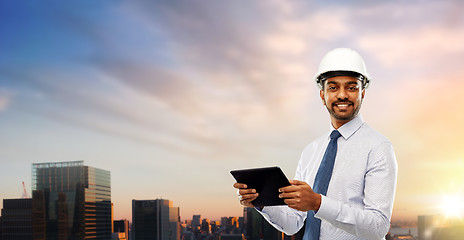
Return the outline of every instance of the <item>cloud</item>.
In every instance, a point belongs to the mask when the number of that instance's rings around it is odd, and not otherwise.
[[[425,75],[417,79],[410,79],[400,76],[401,85],[391,84],[378,90],[380,94],[372,93],[377,95],[370,103],[376,108],[370,109],[372,115],[376,114],[384,117],[384,121],[378,120],[373,124],[384,122],[383,131],[393,142],[399,165],[398,185],[396,206],[418,205],[408,215],[414,216],[424,214],[430,206],[423,203],[427,200],[425,194],[439,196],[445,192],[458,192],[464,190],[452,184],[462,182],[463,159],[462,151],[464,144],[460,133],[464,132],[462,124],[464,120],[464,114],[459,109],[461,102],[461,90],[464,84],[461,80],[464,76],[464,72],[457,73],[448,71],[441,71],[442,76],[438,78]],[[423,196],[422,203],[413,199]],[[404,215],[396,210],[395,215]]]
[[[274,129],[286,136],[294,134],[304,129],[309,132],[308,123],[320,123],[324,117],[316,117],[304,112],[319,106],[319,102],[307,103],[317,97],[317,92],[311,80],[319,59],[328,48],[341,42],[351,44],[358,43],[368,56],[378,59],[385,66],[404,63],[403,49],[394,49],[399,43],[408,44],[418,50],[406,53],[414,59],[424,59],[425,49],[446,40],[443,36],[453,31],[438,27],[430,29],[422,28],[414,32],[413,24],[402,24],[400,30],[375,17],[394,13],[390,20],[400,23],[411,13],[411,19],[418,23],[420,13],[415,13],[412,5],[385,4],[373,5],[355,15],[351,6],[336,6],[301,11],[300,6],[278,1],[250,3],[246,11],[236,2],[202,4],[179,1],[170,1],[153,3],[142,1],[135,3],[121,3],[110,8],[105,13],[120,20],[113,24],[105,23],[98,24],[83,15],[55,14],[55,18],[62,19],[61,24],[87,43],[91,44],[92,53],[86,58],[73,59],[77,65],[74,77],[54,65],[35,70],[30,75],[45,75],[30,82],[40,83],[44,97],[61,106],[61,113],[53,112],[55,118],[73,119],[90,128],[141,139],[158,144],[162,142],[185,149],[202,149],[206,152],[234,152],[244,142],[266,142],[274,145],[279,142],[268,137],[269,129]],[[404,33],[413,32],[418,39],[429,37],[415,46]],[[432,54],[449,56],[453,47],[449,47],[449,51],[437,51]],[[373,30],[370,34],[355,34],[363,29]],[[81,116],[71,109],[79,109],[88,114]],[[123,23],[132,24],[133,28],[120,28]],[[385,29],[375,28],[379,24],[385,24]],[[110,118],[112,123],[105,124]],[[151,135],[146,132],[157,132]],[[61,82],[56,79],[66,79]]]
[[[433,67],[435,68],[443,66],[436,66],[437,62],[447,61],[452,66],[456,66],[450,57],[454,60],[459,59],[464,53],[464,47],[462,43],[464,40],[464,31],[462,27],[458,28],[444,28],[441,26],[430,26],[425,29],[410,29],[406,31],[385,31],[381,33],[376,33],[366,36],[360,40],[360,45],[365,49],[371,52],[375,52],[375,55],[385,66],[393,68],[399,67],[404,70],[404,64],[410,67],[412,66],[416,69],[424,67]],[[463,61],[460,58],[459,62]]]
[[[10,104],[13,97],[13,93],[9,90],[5,88],[1,88],[0,86],[0,112],[1,112],[7,109],[7,108]]]
[[[144,33],[150,37],[162,35],[162,42],[169,42],[166,53],[160,54],[176,60],[166,65],[151,61],[140,63],[139,61],[112,54],[98,58],[93,63],[102,73],[107,74],[113,79],[143,95],[158,99],[192,126],[189,130],[192,137],[210,141],[231,140],[238,132],[269,128],[271,126],[283,126],[287,122],[291,125],[300,111],[305,108],[304,99],[311,94],[311,82],[308,78],[308,68],[305,62],[305,50],[309,47],[303,37],[298,35],[298,23],[285,23],[279,19],[280,11],[272,11],[276,14],[257,17],[235,12],[225,14],[220,17],[220,24],[210,19],[217,19],[217,9],[224,6],[189,6],[163,3],[154,5],[145,5],[128,8],[125,16],[130,18],[144,28]],[[283,32],[279,33],[266,26],[267,20],[282,27]],[[289,42],[279,50],[278,42],[281,35],[286,35]],[[296,42],[300,44],[287,59],[278,54],[290,55],[283,50],[294,47]],[[115,52],[102,46],[102,53]],[[251,23],[247,19],[259,21]],[[171,70],[174,64],[175,71]]]
[[[362,112],[368,122],[393,140],[400,165],[399,207],[405,206],[404,196],[413,190],[420,194],[427,191],[418,187],[434,175],[439,182],[457,178],[453,173],[441,178],[433,169],[446,173],[456,164],[463,144],[458,135],[463,130],[460,124],[464,118],[459,110],[463,55],[462,6],[458,1],[425,2],[421,1],[369,3],[362,7],[349,4],[317,4],[276,0],[247,2],[235,1],[210,2],[204,1],[156,1],[119,2],[84,13],[64,5],[50,14],[44,10],[42,28],[53,28],[40,43],[40,52],[35,44],[27,45],[25,53],[40,53],[25,65],[19,55],[0,68],[1,77],[7,77],[15,92],[14,96],[7,90],[0,90],[0,110],[14,109],[108,136],[112,136],[149,150],[138,162],[137,168],[155,165],[165,167],[169,163],[190,184],[204,183],[204,178],[190,175],[191,168],[216,169],[215,173],[223,171],[225,166],[278,164],[293,170],[302,146],[326,129],[328,117],[317,96],[317,90],[312,80],[320,58],[332,47],[346,46],[358,49],[366,60],[369,69],[375,73]],[[166,155],[175,156],[175,163],[157,160]],[[51,48],[60,40],[69,39],[63,48]],[[458,164],[456,175],[463,166]]]
[[[464,48],[460,42],[464,42],[463,19],[460,13],[464,7],[461,2],[451,1],[444,2],[426,2],[418,9],[416,3],[389,3],[375,6],[365,9],[351,21],[363,27],[356,28],[361,36],[358,40],[359,46],[364,50],[372,53],[372,57],[376,59],[385,67],[406,72],[412,72],[423,71],[429,73],[428,69],[432,69],[436,72],[437,67],[446,68],[443,64],[435,65],[446,61],[451,69],[460,68],[464,52]],[[389,16],[381,21],[368,21],[375,18],[375,16]]]
[[[113,13],[138,26],[136,30],[128,30],[128,34],[122,34],[118,24],[107,26],[104,32],[98,33],[102,25],[95,25],[87,19],[75,15],[65,18],[63,22],[76,35],[92,43],[95,50],[90,57],[75,63],[73,75],[53,66],[42,67],[31,74],[31,84],[40,85],[37,89],[48,103],[58,107],[52,110],[40,108],[47,115],[57,120],[79,125],[101,132],[160,146],[190,155],[212,158],[223,155],[244,159],[240,154],[250,154],[255,143],[259,142],[262,148],[284,144],[291,145],[286,139],[288,134],[299,134],[308,122],[308,114],[300,114],[308,108],[307,98],[313,94],[308,72],[312,69],[305,63],[306,52],[311,46],[301,34],[309,34],[309,30],[299,34],[306,22],[315,26],[319,15],[309,19],[286,21],[279,9],[272,9],[273,14],[263,10],[263,16],[248,15],[241,18],[242,12],[235,12],[222,16],[220,24],[212,20],[217,18],[216,6],[193,6],[193,9],[166,2],[162,4],[138,6],[134,9],[121,6],[120,12]],[[135,43],[128,40],[145,38],[157,40],[151,43]],[[281,35],[288,35],[288,42],[279,49],[278,42]],[[296,41],[301,45],[288,54],[284,49],[293,48]],[[266,21],[280,27],[266,26]],[[140,37],[128,37],[134,32]],[[156,44],[161,44],[167,48],[161,48]],[[130,53],[133,48],[138,54]],[[313,117],[309,121],[319,121]]]

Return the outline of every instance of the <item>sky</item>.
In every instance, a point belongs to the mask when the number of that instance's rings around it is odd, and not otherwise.
[[[313,80],[320,60],[326,52],[337,47],[350,47],[363,56],[372,79],[361,109],[364,120],[391,140],[394,146],[399,168],[393,220],[414,220],[419,215],[444,213],[443,204],[452,198],[464,203],[464,137],[462,95],[464,87],[464,3],[460,1],[294,1],[275,0],[263,1],[228,0],[222,1],[197,0],[123,1],[118,0],[46,1],[0,1],[0,164],[0,198],[21,198],[23,180],[31,196],[31,163],[84,160],[85,165],[110,170],[115,219],[131,218],[131,199],[169,199],[179,208],[182,220],[191,219],[194,214],[216,221],[222,216],[242,216],[243,210],[237,199],[230,170],[257,167],[280,166],[289,178],[293,178],[302,149],[310,142],[329,130],[329,116],[319,97],[319,91]]]

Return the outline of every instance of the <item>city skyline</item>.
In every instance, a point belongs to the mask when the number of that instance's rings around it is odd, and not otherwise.
[[[243,208],[237,201],[230,170],[257,167],[280,166],[289,179],[293,178],[301,151],[311,141],[329,130],[329,116],[320,99],[318,89],[312,79],[322,55],[336,47],[350,47],[360,52],[373,79],[361,108],[361,113],[366,122],[392,141],[399,166],[398,183],[392,220],[415,219],[418,215],[448,213],[447,207],[464,201],[464,163],[462,138],[464,114],[460,109],[460,89],[464,87],[464,46],[464,4],[460,1],[357,1],[349,3],[342,1],[307,2],[271,1],[199,1],[195,3],[177,0],[151,2],[94,1],[85,0],[76,2],[32,2],[0,1],[0,171],[0,181],[6,183],[0,189],[1,199],[20,198],[24,181],[31,197],[31,167],[33,163],[83,160],[88,165],[110,171],[115,219],[131,219],[131,200],[168,198],[181,208],[180,217],[199,214],[214,221],[223,216],[240,216]],[[458,207],[457,215],[463,215],[464,207]]]

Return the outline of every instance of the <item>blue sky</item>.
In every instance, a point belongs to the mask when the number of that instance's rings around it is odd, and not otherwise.
[[[463,4],[458,1],[326,1],[318,3],[307,1],[109,1],[54,1],[0,1],[0,181],[9,183],[0,188],[2,198],[15,198],[21,195],[21,180],[30,190],[31,164],[37,162],[84,160],[87,165],[110,170],[112,174],[112,192],[116,218],[130,218],[131,200],[163,197],[171,200],[180,207],[182,219],[190,219],[194,213],[212,219],[243,214],[232,189],[233,180],[229,173],[230,169],[279,165],[291,179],[303,146],[329,129],[328,115],[318,98],[318,90],[312,80],[319,61],[328,50],[339,46],[351,47],[361,53],[374,80],[368,90],[361,112],[367,122],[393,141],[400,168],[394,218],[414,218],[417,214],[438,213],[443,195],[461,195],[461,172],[464,168],[462,153],[463,141],[458,133],[464,130],[460,124],[464,118],[460,105],[464,57],[464,28]]]

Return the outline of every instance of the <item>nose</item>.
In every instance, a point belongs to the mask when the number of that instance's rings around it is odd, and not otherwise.
[[[337,93],[337,98],[340,99],[347,99],[348,95],[346,89],[342,87],[341,87]]]

